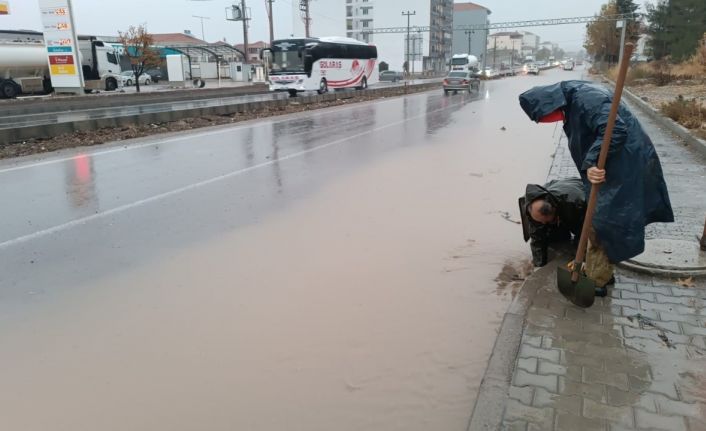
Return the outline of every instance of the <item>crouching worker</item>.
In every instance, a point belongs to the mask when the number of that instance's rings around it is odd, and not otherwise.
[[[548,261],[548,249],[550,245],[570,241],[572,237],[579,238],[586,209],[585,192],[581,178],[571,178],[552,181],[543,186],[532,184],[527,184],[525,196],[519,199],[520,210],[525,241],[529,240],[534,264],[537,268],[546,265]]]
[[[565,242],[577,243],[580,236],[586,209],[586,202],[583,182],[579,177],[552,181],[543,186],[532,184],[527,184],[525,196],[519,199],[525,241],[529,240],[533,258],[533,263],[537,268],[548,264],[548,249],[550,245]],[[596,295],[603,297],[607,295],[607,286],[615,283],[614,268],[592,232],[590,236],[584,272],[597,283]]]

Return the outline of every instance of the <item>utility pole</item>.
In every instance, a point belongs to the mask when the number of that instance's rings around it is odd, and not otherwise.
[[[410,66],[410,45],[409,47],[410,39],[410,17],[416,15],[416,11],[414,11],[410,12],[408,9],[406,12],[402,11],[402,15],[407,17],[407,26],[406,55],[407,69],[407,73],[409,76]]]
[[[204,23],[204,19],[210,19],[210,17],[209,17],[193,15],[191,16],[193,17],[201,20],[202,36],[202,40],[205,41]]]
[[[241,0],[241,9],[243,21],[243,38],[244,44],[243,42],[245,56],[244,61],[245,66],[249,63],[248,52],[248,21],[249,19],[247,15],[246,0]]]
[[[306,38],[310,38],[310,28],[311,24],[310,9],[310,0],[300,0],[300,10],[305,26],[305,34]]]
[[[267,7],[267,11],[269,22],[269,38],[270,36],[269,44],[271,48],[274,39],[273,18],[273,11],[272,4],[274,0],[266,0]]]
[[[497,36],[494,36],[493,39],[494,39],[493,58],[493,69],[496,69],[496,61],[497,43]]]
[[[471,35],[475,33],[474,32],[473,30],[466,30],[465,33],[468,37],[468,54],[471,55],[472,46],[471,41],[472,43]]]

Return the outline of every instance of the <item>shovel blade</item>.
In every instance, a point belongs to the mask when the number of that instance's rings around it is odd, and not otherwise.
[[[559,267],[557,270],[557,286],[560,293],[575,305],[584,308],[592,306],[595,300],[595,292],[596,286],[593,280],[579,273],[578,281],[572,282],[572,272],[564,268]]]

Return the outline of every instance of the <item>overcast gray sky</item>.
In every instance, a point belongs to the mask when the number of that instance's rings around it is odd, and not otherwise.
[[[205,36],[208,41],[227,39],[231,43],[242,42],[241,24],[225,21],[225,8],[233,2],[226,0],[199,1],[179,0],[121,0],[114,2],[102,0],[73,0],[78,30],[80,34],[112,35],[132,24],[147,24],[149,31],[156,33],[181,32],[189,28],[196,36],[201,37],[201,23],[191,15],[208,16],[210,20],[205,20]],[[491,0],[476,2],[492,10],[491,22],[511,21],[593,15],[606,0]],[[313,0],[312,4],[313,34],[321,36],[344,35],[345,10],[340,1],[328,0]],[[38,0],[10,0],[11,15],[0,16],[0,29],[40,29]],[[562,48],[572,50],[581,48],[585,26],[576,24],[559,26],[526,28],[540,36],[543,41],[548,40],[559,43]],[[299,0],[275,0],[275,37],[287,37],[292,33],[299,35],[301,26],[293,13],[293,4]],[[265,0],[247,0],[253,19],[251,23],[251,40],[268,40]],[[405,23],[401,22],[380,23],[376,21],[375,26],[399,26]],[[648,1],[640,0],[641,5]],[[297,23],[293,30],[295,19]]]

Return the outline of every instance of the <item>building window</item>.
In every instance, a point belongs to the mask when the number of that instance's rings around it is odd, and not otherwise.
[[[362,27],[364,28],[368,28],[369,26],[369,21],[365,20],[367,21],[363,21],[362,23]]]
[[[346,13],[347,17],[351,17],[353,14],[353,10],[352,6],[347,6],[346,9]]]

